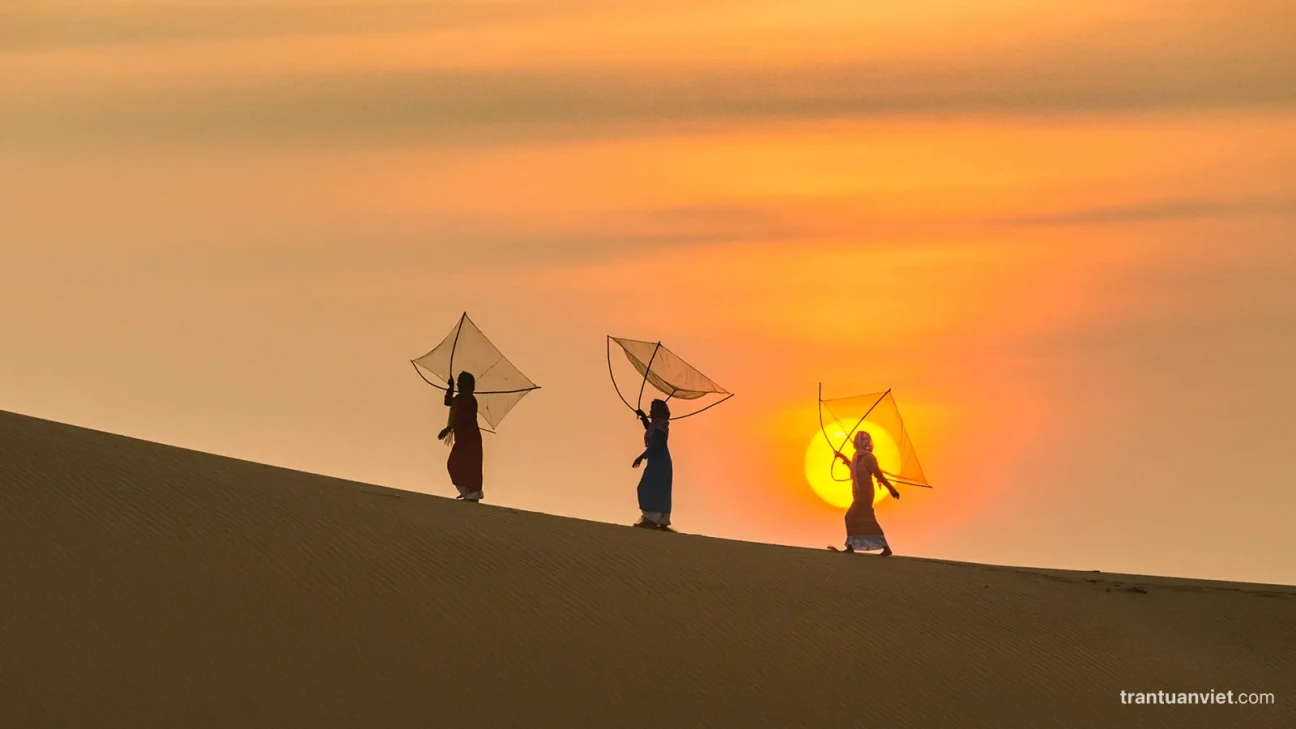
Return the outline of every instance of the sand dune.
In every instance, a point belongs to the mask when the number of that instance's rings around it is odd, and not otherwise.
[[[630,529],[392,490],[199,453],[0,412],[0,724],[7,727],[806,727],[1296,726],[1296,588],[981,566],[897,557],[891,560]],[[1129,706],[1120,703],[1120,691],[1274,691],[1276,706]]]

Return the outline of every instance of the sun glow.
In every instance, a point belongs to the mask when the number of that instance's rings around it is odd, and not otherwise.
[[[818,497],[832,506],[843,509],[849,508],[853,500],[849,468],[844,464],[832,465],[836,455],[832,446],[838,446],[845,457],[852,458],[855,451],[853,442],[847,444],[848,437],[844,428],[837,424],[831,424],[826,427],[828,438],[832,440],[832,445],[826,440],[822,431],[816,432],[807,447],[805,455],[805,474],[808,483]],[[894,473],[900,471],[901,463],[899,447],[888,431],[873,423],[866,421],[860,427],[871,435],[874,443],[874,452],[883,471]],[[889,495],[885,488],[875,483],[873,500],[875,507],[889,500]]]

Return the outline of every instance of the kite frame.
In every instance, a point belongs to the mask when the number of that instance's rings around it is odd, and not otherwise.
[[[631,410],[635,412],[642,411],[642,398],[653,362],[658,351],[663,346],[661,341],[656,341],[653,353],[645,367],[645,371],[637,401],[638,407],[631,406],[622,393],[616,380],[612,364],[611,344],[615,338],[611,335],[606,335],[606,347],[609,376],[614,388],[622,402]],[[668,418],[672,421],[688,418],[710,409],[724,402],[733,397],[735,393],[726,393],[724,397],[709,405],[687,414]],[[666,397],[665,401],[669,401],[674,394],[673,392]]]
[[[465,321],[469,321],[468,315],[465,310],[456,325],[455,337],[453,341],[448,368],[450,376],[454,378],[453,363],[458,341]],[[531,387],[508,390],[482,391],[474,391],[474,394],[513,394],[530,392],[542,388],[538,384]],[[425,376],[416,360],[409,360],[419,377],[428,384],[437,389],[444,391],[448,390],[449,386],[443,386],[431,381]],[[494,430],[484,427],[479,423],[479,429],[484,432],[496,434]],[[495,345],[482,332],[482,337],[493,346]]]
[[[888,388],[878,399],[857,421],[847,434],[842,448],[849,444],[851,439],[855,432],[876,407],[892,393],[892,389]],[[827,433],[823,417],[823,384],[819,382],[818,412],[821,430],[825,440],[834,451],[836,455],[844,455],[832,442]],[[924,488],[933,488],[929,485],[912,482],[899,476],[883,470],[883,474],[887,476],[889,481],[903,485]],[[838,482],[846,482],[851,480],[853,476],[843,479],[836,478],[834,468],[839,459],[835,458],[830,462],[829,473],[831,479]],[[834,421],[837,422],[835,414]]]

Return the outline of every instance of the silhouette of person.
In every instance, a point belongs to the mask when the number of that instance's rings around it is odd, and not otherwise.
[[[874,487],[874,478],[888,490],[893,498],[899,499],[900,495],[883,473],[873,452],[873,444],[871,436],[868,432],[861,430],[855,436],[855,452],[853,460],[838,452],[837,457],[851,467],[853,502],[845,516],[845,523],[847,535],[845,546],[846,552],[882,550],[881,556],[890,556],[892,553],[882,528],[877,520],[873,505]]]
[[[447,426],[438,434],[438,438],[451,446],[447,467],[452,482],[460,493],[458,498],[477,504],[483,497],[483,453],[481,432],[477,421],[478,405],[475,395],[475,378],[471,373],[461,372],[457,379],[459,393],[455,395],[455,382],[449,383],[444,401],[449,410]]]
[[[642,410],[635,411],[645,428],[644,439],[645,450],[634,460],[632,467],[637,469],[646,459],[647,463],[641,476],[637,489],[638,501],[642,517],[634,526],[644,528],[670,531],[670,518],[672,502],[673,466],[668,444],[670,411],[665,400],[654,399],[650,407],[651,416],[644,414]]]

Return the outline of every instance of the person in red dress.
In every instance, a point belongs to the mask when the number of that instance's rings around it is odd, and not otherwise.
[[[873,504],[875,479],[888,490],[892,498],[899,499],[900,495],[884,474],[873,451],[872,437],[867,431],[859,430],[855,437],[855,454],[851,460],[839,452],[836,456],[851,467],[853,486],[853,501],[845,517],[846,535],[845,552],[881,550],[881,556],[890,556],[892,552],[881,526],[877,520]]]
[[[444,401],[449,410],[448,425],[437,436],[452,448],[446,465],[452,482],[460,493],[458,498],[477,504],[483,497],[483,453],[481,433],[478,423],[478,404],[474,395],[475,377],[467,372],[461,372],[458,377],[458,395],[455,394],[455,383],[449,383]]]

